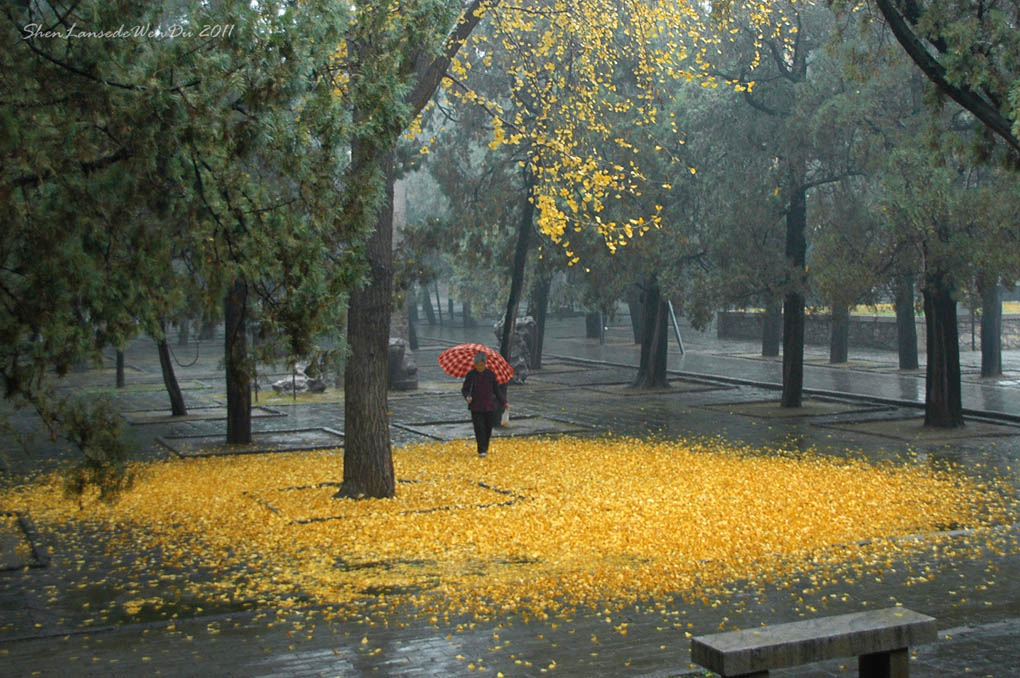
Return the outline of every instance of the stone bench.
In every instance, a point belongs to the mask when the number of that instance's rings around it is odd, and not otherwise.
[[[727,678],[767,678],[769,670],[843,657],[859,656],[859,674],[861,678],[906,678],[909,674],[908,647],[934,642],[937,636],[935,619],[901,607],[897,607],[696,637],[691,640],[692,661]]]

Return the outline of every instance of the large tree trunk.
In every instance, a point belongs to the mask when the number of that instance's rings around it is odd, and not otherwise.
[[[834,305],[832,309],[830,331],[830,363],[845,363],[848,359],[848,352],[850,317],[850,310],[848,306],[842,305]]]
[[[163,379],[170,401],[172,416],[185,416],[187,412],[181,390],[174,371],[165,332],[166,328],[165,322],[162,326],[163,336],[157,343],[158,353]]]
[[[998,278],[981,273],[978,278],[978,286],[982,302],[981,331],[981,377],[987,377],[1002,376],[1001,328],[1002,304]]]
[[[643,315],[644,309],[641,299],[641,295],[640,286],[633,284],[627,288],[626,299],[630,315],[633,336],[635,344],[641,344],[644,321]]]
[[[668,388],[667,369],[668,341],[668,302],[662,298],[656,276],[651,275],[642,296],[644,323],[638,373],[631,385],[634,388]]]
[[[469,328],[476,326],[476,322],[472,314],[470,301],[466,300],[462,302],[463,312],[463,321],[464,327]]]
[[[914,311],[915,283],[913,273],[901,273],[896,280],[895,305],[897,328],[897,340],[899,363],[899,368],[903,370],[917,370],[919,365],[918,358],[916,320]]]
[[[962,410],[961,381],[956,303],[953,297],[953,286],[944,273],[936,273],[927,275],[923,291],[927,346],[925,426],[944,428],[956,428],[964,425]]]
[[[780,353],[780,348],[783,332],[783,308],[781,303],[775,300],[770,300],[764,310],[762,330],[762,347],[761,352],[763,357],[778,357]]]
[[[804,298],[803,291],[806,280],[806,191],[801,187],[795,187],[787,215],[785,252],[787,264],[793,277],[788,283],[789,287],[784,299],[783,312],[783,382],[781,407],[800,407],[802,403],[803,382],[804,326]]]
[[[385,201],[375,220],[375,229],[366,244],[365,254],[369,268],[369,283],[352,293],[349,306],[347,338],[350,354],[345,373],[343,484],[335,496],[339,498],[391,497],[396,493],[390,438],[387,400],[388,370],[388,349],[392,300],[392,247],[393,155],[386,155],[378,160],[384,174],[386,191]],[[353,162],[371,162],[360,155],[356,144]]]
[[[542,356],[550,290],[552,281],[552,275],[544,274],[540,278],[533,292],[532,303],[536,324],[535,342],[532,351],[531,369],[536,370],[542,369]]]
[[[526,165],[524,169],[524,189],[521,207],[521,217],[519,223],[511,275],[511,288],[504,318],[499,350],[502,356],[510,362],[511,339],[516,321],[517,312],[522,292],[527,256],[531,233],[534,227],[534,219],[535,207],[532,192],[534,181],[530,168]]]
[[[251,373],[248,367],[248,354],[246,321],[248,288],[245,280],[239,279],[230,286],[224,300],[225,328],[224,348],[225,354],[227,409],[227,444],[251,443]]]
[[[125,364],[124,351],[117,349],[115,355],[115,378],[116,388],[125,388]]]

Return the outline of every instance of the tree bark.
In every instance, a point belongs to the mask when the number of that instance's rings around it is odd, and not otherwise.
[[[806,193],[801,181],[793,190],[793,195],[787,213],[785,253],[788,267],[793,278],[789,283],[783,306],[783,383],[781,407],[800,407],[802,403],[803,382],[804,328],[804,296],[802,291],[806,281],[805,267],[806,261]]]
[[[897,328],[897,341],[899,361],[899,369],[904,370],[917,370],[919,365],[918,358],[916,320],[914,310],[915,283],[913,273],[903,273],[898,276],[896,282],[895,305]]]
[[[535,208],[532,192],[534,181],[530,168],[526,165],[524,169],[524,188],[521,211],[511,275],[511,288],[504,318],[504,322],[500,339],[500,354],[510,362],[511,338],[516,321],[517,312],[522,292],[527,256],[531,233],[534,227],[534,218]]]
[[[925,414],[925,426],[941,428],[956,428],[964,425],[962,410],[961,381],[956,302],[953,297],[953,286],[945,273],[927,274],[923,291],[927,349]]]
[[[462,302],[463,312],[463,319],[464,327],[475,327],[476,325],[475,319],[473,318],[471,310],[471,306],[470,301],[466,300]]]
[[[422,304],[427,324],[431,326],[436,326],[436,317],[434,309],[433,310],[430,294],[427,285],[421,285],[421,290]]]
[[[667,370],[668,340],[668,310],[667,301],[662,298],[656,277],[652,275],[649,279],[643,294],[642,300],[644,324],[638,373],[630,387],[647,389],[660,388],[668,388]]]
[[[595,311],[588,311],[585,316],[586,338],[601,338],[602,317],[601,312]]]
[[[190,332],[190,322],[187,317],[183,317],[179,322],[178,329],[178,345],[183,347],[188,345]]]
[[[436,309],[438,316],[438,320],[440,327],[444,326],[443,314],[441,301],[439,288],[437,279],[434,283],[434,288],[436,300]]]
[[[375,229],[366,243],[365,254],[369,268],[368,283],[352,292],[349,305],[347,338],[350,353],[345,372],[343,483],[335,498],[391,497],[396,493],[392,458],[387,401],[388,369],[388,349],[392,300],[392,221],[393,199],[393,157],[388,154],[377,159],[385,178],[385,202],[375,218]],[[364,156],[359,144],[355,144],[352,162],[372,162]]]
[[[633,336],[635,344],[641,344],[644,320],[643,317],[644,307],[641,301],[640,286],[636,285],[631,285],[627,288],[626,299],[630,315]]]
[[[417,323],[419,320],[418,305],[418,300],[415,291],[415,287],[413,283],[408,287],[407,300],[409,319],[410,323]]]
[[[541,276],[534,290],[532,299],[536,324],[535,342],[532,351],[531,369],[536,370],[542,369],[542,356],[550,290],[553,277],[547,274]]]
[[[416,327],[418,322],[413,290],[409,289],[406,298],[406,303],[408,311],[408,342],[411,350],[418,350],[419,346]]]
[[[217,323],[214,321],[207,319],[203,321],[200,333],[198,338],[201,340],[211,340],[215,338],[216,327]]]
[[[775,300],[769,300],[764,311],[762,330],[762,347],[761,351],[763,357],[778,357],[780,353],[780,347],[783,331],[783,323],[782,304]]]
[[[982,302],[981,331],[981,377],[997,377],[1002,375],[1001,328],[1002,305],[1000,288],[996,277],[981,273],[978,278],[978,286]]]
[[[125,388],[125,360],[123,351],[118,349],[115,354],[115,378],[116,388]]]
[[[247,311],[247,282],[239,278],[230,286],[224,300],[225,332],[224,344],[225,354],[227,409],[227,444],[251,443],[251,379],[248,367],[248,354],[246,317]]]
[[[157,343],[158,353],[163,380],[169,397],[172,416],[185,416],[187,412],[181,390],[174,371],[165,332],[166,328],[165,322],[162,327],[164,333],[162,338]]]
[[[835,304],[832,308],[830,331],[830,354],[829,361],[834,364],[847,362],[848,358],[849,329],[850,325],[850,311],[848,306]]]

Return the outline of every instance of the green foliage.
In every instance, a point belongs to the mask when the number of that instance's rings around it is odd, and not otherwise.
[[[124,26],[178,27],[193,34],[110,38],[54,38],[25,31],[31,23],[69,31],[61,10],[45,1],[8,8],[0,19],[0,34],[11,47],[0,56],[0,195],[7,209],[0,225],[0,376],[6,395],[21,394],[41,410],[54,409],[44,384],[50,370],[61,376],[74,364],[99,361],[103,347],[120,346],[141,330],[160,337],[164,321],[182,313],[215,318],[227,285],[244,278],[253,292],[248,318],[260,328],[259,356],[304,356],[315,352],[317,339],[340,330],[346,292],[364,272],[358,249],[367,229],[338,219],[337,194],[347,165],[352,118],[348,102],[338,95],[337,49],[350,27],[350,6],[343,2],[180,2],[153,4],[133,0],[87,1],[75,4],[75,31],[102,31]],[[105,481],[96,464],[109,463],[116,479],[119,454],[97,452],[118,437],[111,433],[100,445],[102,413],[76,414],[59,420],[88,459],[80,481]],[[200,35],[204,26],[219,27],[217,34]]]
[[[89,488],[97,488],[101,500],[111,501],[132,484],[134,478],[129,468],[130,447],[125,437],[123,421],[107,399],[90,400],[80,398],[62,403],[57,416],[64,434],[81,452],[81,458],[65,472],[65,490],[69,495],[80,498]]]

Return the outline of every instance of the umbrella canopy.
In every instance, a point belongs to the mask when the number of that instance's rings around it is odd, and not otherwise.
[[[451,376],[461,378],[465,377],[474,365],[474,358],[477,353],[483,353],[487,355],[487,367],[494,372],[498,383],[506,383],[510,380],[514,373],[512,366],[496,351],[484,345],[476,343],[464,343],[445,349],[438,357],[438,361],[445,373]]]

